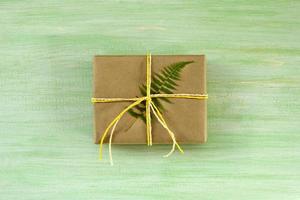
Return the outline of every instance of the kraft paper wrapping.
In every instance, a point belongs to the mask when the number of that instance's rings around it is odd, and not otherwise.
[[[146,82],[146,55],[130,56],[106,56],[94,56],[94,81],[93,97],[118,98],[129,98],[142,96],[139,90],[139,86]],[[203,143],[207,141],[206,114],[206,100],[181,99],[171,98],[172,104],[161,101],[164,105],[165,111],[162,113],[170,129],[174,132],[177,142],[183,144]],[[188,64],[182,71],[181,76],[181,80],[177,82],[178,85],[174,93],[189,93],[206,94],[206,76],[205,59],[204,55],[152,55],[152,74],[173,63],[181,61],[194,61],[194,63]],[[113,137],[112,143],[117,144],[146,144],[146,125],[141,119],[137,119],[126,113],[119,122]],[[131,102],[115,102],[111,103],[98,103],[94,104],[94,142],[99,143],[102,135],[108,124]],[[167,132],[157,120],[152,120],[152,126],[153,144],[171,144],[172,140]],[[109,140],[107,136],[105,143]]]

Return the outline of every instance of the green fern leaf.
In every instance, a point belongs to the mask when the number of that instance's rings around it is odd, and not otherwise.
[[[160,72],[161,73],[153,73],[151,85],[151,94],[161,94],[159,93],[173,94],[176,89],[178,85],[175,81],[179,81],[181,77],[180,77],[182,70],[186,66],[189,64],[195,62],[193,61],[184,61],[180,62],[177,62],[163,68]],[[133,117],[142,119],[145,123],[146,122],[145,111],[145,102],[142,102],[142,103],[131,109],[127,112]],[[161,98],[153,98],[152,100],[159,110],[161,112],[165,111],[165,110],[162,103],[161,104],[161,100],[166,102],[168,103],[172,103],[169,99],[164,97],[159,97]],[[138,87],[142,96],[146,96],[146,86],[147,85],[143,84]]]

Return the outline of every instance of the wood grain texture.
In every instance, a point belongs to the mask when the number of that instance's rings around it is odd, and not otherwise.
[[[29,1],[1,0],[0,6],[0,199],[156,199],[300,199],[300,100],[300,2],[296,0],[213,1],[209,0],[195,1],[164,0],[141,1],[133,0],[105,1],[33,0]],[[208,59],[208,132],[209,136],[207,145],[184,145],[185,155],[175,154],[172,158],[165,159],[161,157],[171,146],[157,145],[151,148],[144,146],[113,146],[115,166],[110,167],[107,156],[103,162],[98,161],[98,146],[92,143],[92,106],[90,102],[92,84],[92,59],[95,54],[144,54],[148,50],[155,54],[205,54]]]

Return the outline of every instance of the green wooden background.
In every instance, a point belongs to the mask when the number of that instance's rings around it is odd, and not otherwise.
[[[300,199],[300,36],[300,0],[284,0],[224,1],[210,0],[197,1],[161,0],[144,1],[130,0],[107,1],[33,0],[29,1],[0,0],[0,199],[158,199]],[[167,159],[161,157],[171,147],[162,145],[149,148],[141,145],[129,146],[113,146],[115,167],[109,165],[106,148],[104,161],[98,161],[98,146],[92,143],[92,107],[90,100],[92,89],[92,59],[95,54],[145,54],[148,49],[154,54],[206,54],[208,61],[208,125],[209,139],[206,145],[184,145],[185,155],[176,154]]]

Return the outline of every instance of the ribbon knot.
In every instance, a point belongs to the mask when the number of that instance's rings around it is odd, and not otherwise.
[[[146,123],[147,145],[152,147],[152,137],[151,114],[151,110],[157,119],[160,124],[166,129],[171,138],[173,142],[172,148],[170,152],[163,157],[167,157],[174,153],[176,146],[180,152],[184,153],[182,149],[176,140],[175,135],[169,128],[166,123],[162,115],[156,105],[152,102],[152,98],[166,97],[167,98],[177,98],[194,99],[203,100],[208,98],[208,94],[151,94],[151,54],[147,54],[146,75],[146,96],[142,97],[130,98],[91,98],[92,103],[101,103],[116,102],[133,101],[133,103],[128,106],[117,115],[108,126],[105,130],[101,138],[100,143],[100,159],[102,159],[102,148],[104,140],[107,135],[109,130],[111,129],[109,140],[109,150],[110,162],[112,166],[113,164],[112,154],[111,147],[113,134],[116,127],[119,121],[126,112],[139,104],[144,101],[146,106]]]

